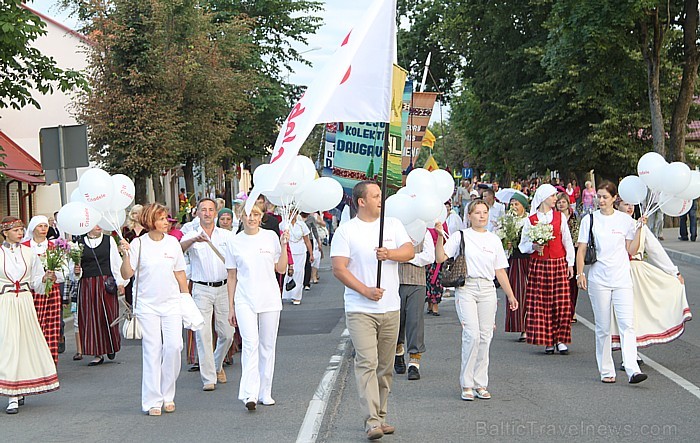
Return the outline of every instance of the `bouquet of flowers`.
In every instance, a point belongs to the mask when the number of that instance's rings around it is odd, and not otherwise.
[[[81,262],[83,251],[83,245],[77,242],[67,242],[68,248],[67,252],[68,258],[72,261],[74,265],[79,265]]]
[[[555,238],[552,225],[548,223],[539,223],[532,227],[529,232],[529,236],[532,242],[540,245],[544,245],[551,240]],[[539,252],[540,257],[544,252]]]
[[[512,210],[508,210],[506,214],[498,219],[497,224],[496,235],[501,239],[503,247],[506,252],[507,256],[510,256],[514,247],[515,247],[519,244],[522,227],[522,217],[520,217]]]
[[[45,254],[41,257],[43,265],[46,271],[51,271],[56,272],[61,271],[62,273],[64,267],[67,263],[67,251],[66,249],[67,245],[65,241],[61,240],[57,240],[53,246],[49,246]],[[55,281],[47,279],[45,283],[45,295],[48,297]]]

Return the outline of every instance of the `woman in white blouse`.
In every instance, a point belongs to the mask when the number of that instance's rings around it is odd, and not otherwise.
[[[282,273],[286,270],[288,257],[285,249],[290,233],[284,232],[279,238],[273,231],[259,228],[263,214],[258,206],[253,206],[249,217],[244,211],[240,217],[245,229],[236,235],[226,250],[226,266],[228,270],[229,318],[231,325],[238,327],[242,338],[242,373],[238,397],[250,412],[255,410],[258,401],[265,405],[272,405],[276,402],[271,395],[274,370],[276,341],[281,308],[280,292],[275,273]]]
[[[181,366],[181,352],[183,348],[182,330],[183,322],[180,303],[181,293],[189,293],[185,272],[185,260],[180,244],[176,238],[167,234],[170,229],[167,208],[157,203],[144,206],[138,222],[149,231],[146,235],[133,239],[131,245],[122,239],[120,246],[126,253],[121,268],[123,278],[128,279],[134,276],[134,313],[142,330],[143,371],[142,380],[142,411],[151,416],[161,416],[161,409],[168,413],[176,411],[174,400],[177,380]]]
[[[493,335],[497,303],[494,277],[498,280],[508,299],[510,310],[516,310],[519,303],[513,294],[505,268],[509,265],[500,239],[486,229],[489,218],[489,208],[483,200],[475,200],[468,205],[467,214],[472,228],[453,233],[444,245],[443,228],[441,222],[436,222],[435,228],[438,232],[436,247],[436,263],[443,263],[450,257],[455,257],[459,254],[461,241],[464,237],[464,249],[467,267],[466,284],[456,290],[456,309],[462,325],[462,342],[460,382],[462,388],[461,399],[468,401],[474,400],[475,396],[482,399],[490,399],[491,395],[487,389],[488,383],[489,348]]]
[[[313,249],[309,238],[310,230],[304,221],[298,216],[290,219],[290,226],[282,226],[281,229],[289,231],[289,245],[292,255],[293,265],[289,265],[289,271],[284,283],[284,289],[282,295],[283,300],[291,300],[293,305],[300,305],[303,293],[303,285],[305,270],[306,254],[309,253],[310,260],[313,262]],[[294,287],[290,289],[286,287],[294,280]]]
[[[630,383],[639,383],[647,379],[647,375],[642,373],[636,360],[637,355],[636,334],[634,328],[634,304],[633,287],[629,257],[637,253],[640,245],[641,227],[647,222],[644,217],[638,225],[629,215],[615,210],[613,205],[617,194],[617,186],[607,180],[598,184],[597,195],[600,209],[582,218],[579,232],[576,262],[577,272],[576,278],[580,289],[588,290],[595,319],[596,357],[602,383],[615,383],[616,375],[612,355],[611,322],[613,311],[619,327],[626,372]],[[597,261],[590,267],[588,277],[584,272],[584,263],[591,225],[595,241]]]

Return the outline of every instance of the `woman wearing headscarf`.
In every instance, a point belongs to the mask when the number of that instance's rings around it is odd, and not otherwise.
[[[24,222],[14,217],[4,217],[0,223],[0,231],[3,241],[0,251],[3,265],[0,271],[0,396],[9,397],[6,414],[18,414],[19,406],[24,404],[24,396],[54,391],[59,388],[56,366],[39,324],[32,295],[32,290],[39,295],[43,295],[46,280],[55,280],[55,273],[51,271],[45,272],[38,256],[30,248],[20,244],[24,230]]]
[[[526,326],[527,342],[534,345],[545,346],[545,354],[552,354],[556,351],[563,355],[570,353],[567,344],[571,343],[571,303],[569,289],[569,278],[573,276],[575,256],[573,243],[567,222],[560,212],[554,210],[557,191],[551,184],[543,184],[537,189],[531,205],[530,216],[525,219],[519,248],[522,253],[530,254],[530,266],[527,278],[526,295]],[[551,224],[554,238],[543,245],[533,243],[530,237],[530,229],[541,223]]]
[[[602,383],[616,383],[616,374],[612,354],[611,325],[613,314],[617,321],[622,341],[622,352],[629,383],[639,383],[647,379],[647,375],[642,373],[636,360],[637,354],[636,334],[634,327],[634,297],[629,256],[637,253],[640,245],[642,225],[646,223],[645,217],[638,224],[628,215],[614,209],[614,201],[617,196],[617,186],[607,180],[598,184],[597,195],[600,209],[582,218],[578,240],[578,250],[576,259],[577,279],[580,288],[588,291],[595,318],[596,358]],[[597,261],[590,266],[588,278],[584,272],[585,257],[591,229],[595,240]]]
[[[55,364],[58,364],[58,347],[61,336],[61,330],[62,298],[59,284],[64,282],[63,271],[56,274],[57,279],[49,294],[38,294],[33,290],[34,304],[38,320]],[[32,217],[30,221],[23,239],[23,245],[29,247],[40,259],[45,256],[47,251],[56,247],[53,241],[47,239],[49,224],[48,218],[42,215]],[[79,275],[79,264],[75,270]]]
[[[514,245],[509,259],[508,278],[516,299],[518,300],[518,308],[515,310],[507,310],[505,316],[505,332],[521,332],[519,341],[523,343],[526,339],[525,325],[526,303],[526,294],[527,276],[529,269],[529,264],[530,260],[529,255],[521,252],[518,247],[519,243]],[[509,205],[509,210],[514,212],[520,219],[519,223],[522,228],[526,218],[530,205],[527,197],[520,193],[515,193],[510,200]]]
[[[234,221],[235,217],[232,210],[224,207],[219,210],[217,217],[217,227],[231,231],[238,228],[237,223],[234,228]]]
[[[100,227],[96,226],[89,232],[78,239],[84,246],[80,267],[83,271],[80,281],[78,308],[78,318],[82,350],[83,354],[93,355],[94,359],[87,366],[96,366],[103,363],[105,353],[111,361],[120,349],[120,335],[118,325],[110,326],[119,316],[118,295],[124,294],[124,287],[129,280],[122,279],[120,269],[122,261],[116,243],[111,236],[104,235]]]

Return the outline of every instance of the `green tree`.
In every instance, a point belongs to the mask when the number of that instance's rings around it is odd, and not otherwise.
[[[40,18],[22,6],[22,2],[18,0],[6,0],[0,3],[0,108],[9,108],[20,109],[27,105],[32,105],[39,108],[39,104],[32,95],[33,90],[43,94],[51,94],[54,90],[67,91],[76,87],[85,88],[86,84],[82,75],[78,72],[71,70],[64,70],[58,67],[52,58],[42,54],[38,49],[32,47],[32,43],[39,37],[46,34],[45,24]]]

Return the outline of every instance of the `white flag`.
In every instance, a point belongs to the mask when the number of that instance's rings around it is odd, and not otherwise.
[[[267,185],[254,187],[246,204],[246,213],[250,211],[258,195],[271,191],[282,176],[292,160],[296,157],[302,145],[317,123],[336,122],[390,122],[392,67],[396,59],[396,0],[376,0],[357,25],[351,29],[330,61],[318,75],[292,109],[284,123],[276,142],[267,173],[276,175],[277,179],[265,180]]]

